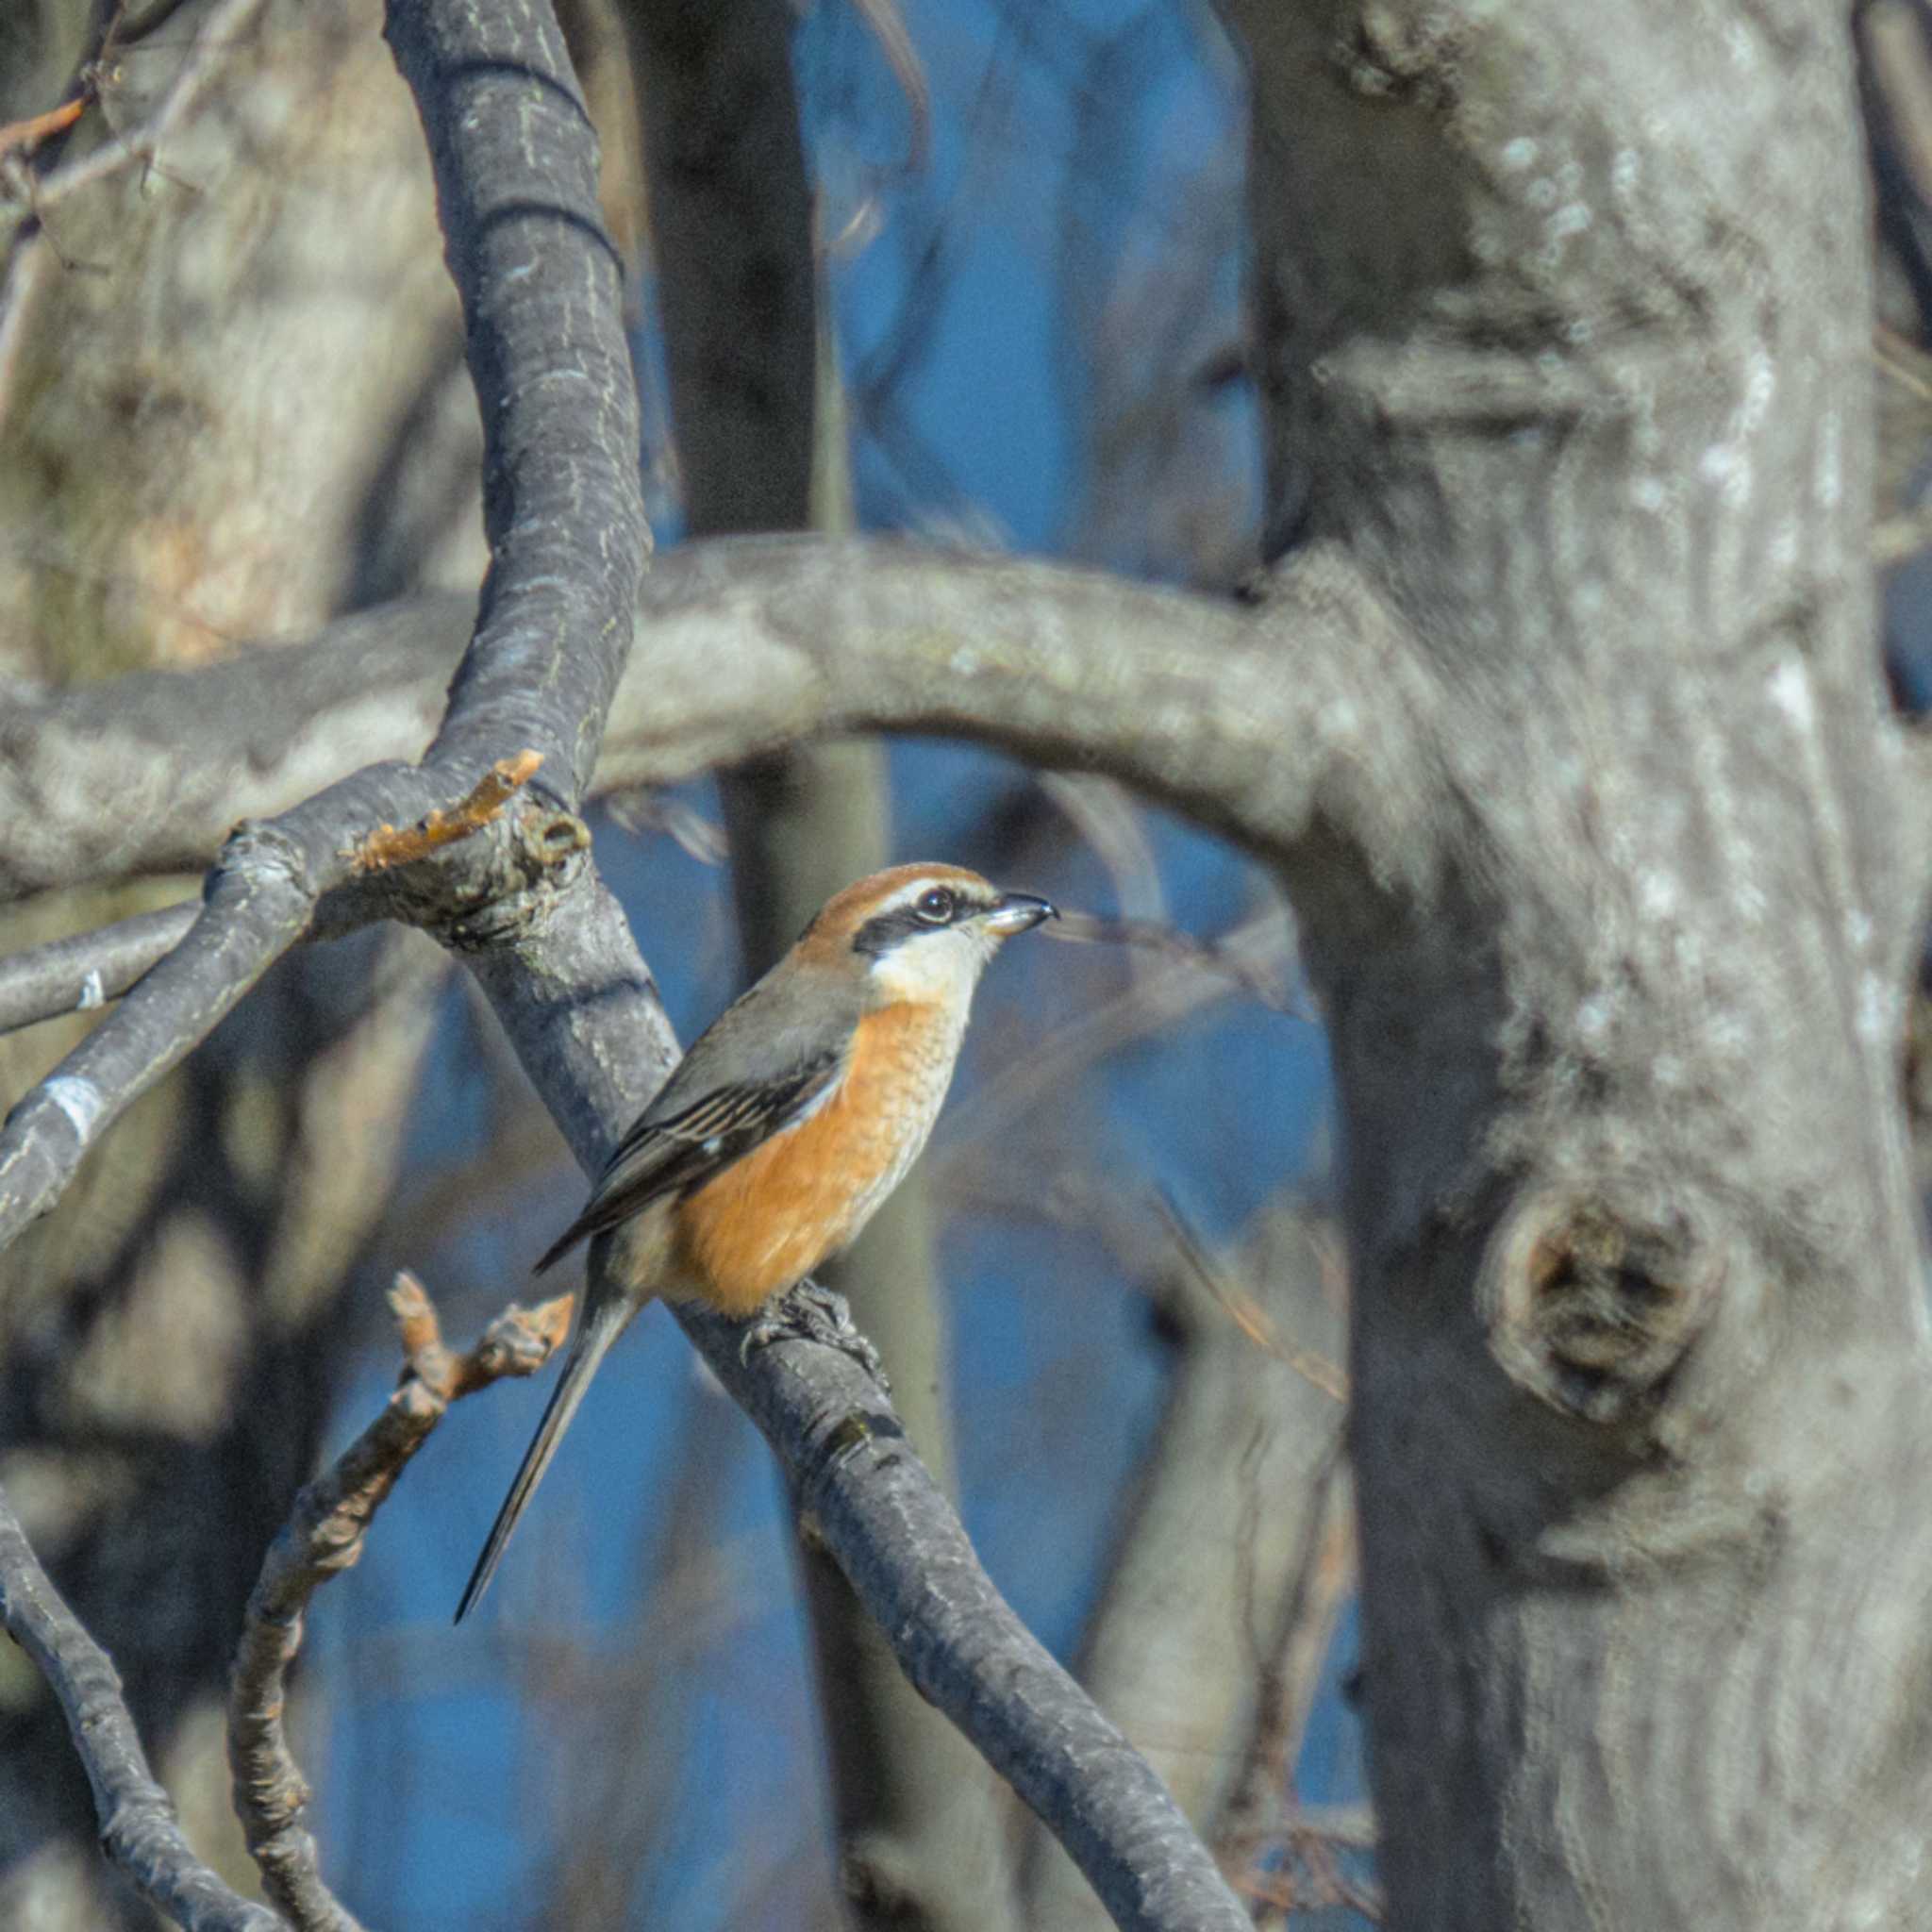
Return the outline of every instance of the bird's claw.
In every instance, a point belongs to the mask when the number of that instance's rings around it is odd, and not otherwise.
[[[803,1339],[831,1346],[854,1360],[888,1392],[891,1387],[878,1352],[853,1323],[845,1297],[807,1277],[773,1299],[746,1330],[741,1344],[741,1360],[748,1360],[752,1353],[781,1340]]]

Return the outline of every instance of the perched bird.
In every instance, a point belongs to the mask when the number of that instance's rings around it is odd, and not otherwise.
[[[558,1382],[456,1611],[458,1623],[479,1598],[607,1350],[653,1297],[703,1302],[732,1317],[747,1317],[852,1242],[923,1150],[950,1081],[978,977],[1005,940],[1058,914],[1043,898],[998,890],[974,872],[940,864],[909,864],[871,875],[832,897],[786,956],[709,1026],[616,1147],[583,1210],[536,1263],[541,1274],[582,1241],[591,1240],[585,1307]]]

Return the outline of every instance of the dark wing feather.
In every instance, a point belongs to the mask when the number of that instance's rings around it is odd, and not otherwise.
[[[584,1209],[537,1262],[535,1272],[542,1274],[581,1241],[618,1224],[658,1198],[696,1188],[796,1120],[836,1080],[844,1056],[832,1052],[790,1070],[779,1079],[713,1089],[674,1112],[660,1115],[655,1103],[625,1135],[607,1163]]]

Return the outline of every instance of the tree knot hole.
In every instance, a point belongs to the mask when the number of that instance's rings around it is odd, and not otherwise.
[[[588,824],[575,813],[537,793],[532,793],[527,812],[520,816],[518,830],[532,873],[553,870],[565,865],[591,847],[591,839]]]
[[[1481,1297],[1492,1353],[1512,1379],[1540,1400],[1590,1423],[1607,1425],[1641,1420],[1661,1402],[1671,1378],[1705,1324],[1723,1269],[1714,1250],[1681,1209],[1631,1210],[1606,1194],[1543,1190],[1519,1205],[1500,1228],[1484,1269]]]

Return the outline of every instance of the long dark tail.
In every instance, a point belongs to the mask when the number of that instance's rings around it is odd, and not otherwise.
[[[606,1353],[636,1311],[636,1307],[616,1296],[589,1309],[572,1342],[564,1366],[537,1430],[480,1555],[454,1615],[458,1624],[487,1589],[519,1520],[549,1465]]]

